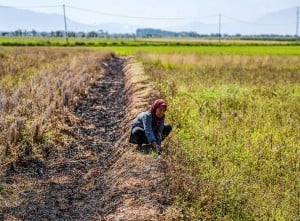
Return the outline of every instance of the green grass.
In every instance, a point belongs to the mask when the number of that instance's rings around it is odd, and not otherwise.
[[[138,52],[167,53],[179,53],[188,54],[192,53],[197,54],[227,54],[250,55],[264,55],[268,54],[273,55],[300,55],[300,42],[284,42],[276,43],[272,42],[266,43],[262,41],[250,42],[236,41],[238,42],[230,41],[224,41],[221,43],[214,41],[208,41],[176,40],[155,40],[135,39],[137,40],[129,39],[85,38],[70,38],[67,45],[65,38],[4,38],[0,38],[0,45],[5,46],[45,46],[68,47],[83,47],[94,48],[98,50],[111,50],[121,55],[127,55],[134,54]]]
[[[118,54],[123,55],[127,55],[134,54],[138,52],[160,53],[164,53],[173,54],[173,53],[188,54],[194,53],[195,54],[224,54],[251,55],[300,55],[300,46],[250,46],[246,45],[242,46],[231,46],[221,45],[219,46],[152,46],[130,47],[126,46],[122,47],[108,47],[104,48],[114,51]]]
[[[299,214],[300,140],[300,66],[300,58],[296,56],[278,56],[262,55],[256,56],[234,55],[206,55],[187,58],[181,54],[165,54],[160,56],[156,54],[139,53],[139,57],[145,66],[145,72],[151,75],[154,81],[159,85],[169,103],[168,118],[174,128],[172,139],[167,145],[171,152],[169,157],[170,179],[171,190],[176,194],[172,217],[176,219],[193,220],[296,220]]]

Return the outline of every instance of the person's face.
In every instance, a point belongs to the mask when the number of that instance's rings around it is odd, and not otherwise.
[[[165,106],[161,106],[157,108],[155,113],[158,118],[162,118],[164,115],[166,111],[166,107]]]

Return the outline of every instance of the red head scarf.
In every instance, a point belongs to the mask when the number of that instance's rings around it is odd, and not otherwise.
[[[160,106],[165,106],[165,107],[167,111],[167,104],[165,100],[161,99],[156,99],[158,100],[155,100],[153,104],[151,106],[149,110],[150,113],[151,111],[152,117],[152,124],[156,127],[160,126],[164,119],[164,115],[162,118],[158,118],[156,115],[156,112],[157,108],[162,107]]]

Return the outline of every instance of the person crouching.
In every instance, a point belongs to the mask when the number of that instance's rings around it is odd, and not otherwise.
[[[165,123],[165,113],[167,110],[167,104],[165,100],[161,99],[156,99],[148,111],[143,112],[139,113],[137,117],[133,120],[131,132],[129,142],[137,145],[137,149],[141,150],[142,144],[151,144],[158,154],[160,154],[162,149],[161,148],[161,143],[170,133],[172,129],[171,125]]]

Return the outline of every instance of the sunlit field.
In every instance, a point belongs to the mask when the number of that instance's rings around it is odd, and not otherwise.
[[[172,138],[167,145],[171,153],[166,157],[169,159],[170,181],[171,188],[175,196],[173,216],[178,219],[193,220],[297,220],[299,216],[300,136],[300,57],[291,55],[285,56],[268,55],[242,55],[218,54],[210,55],[206,53],[200,54],[192,54],[170,53],[166,54],[148,53],[139,53],[138,56],[145,66],[145,70],[159,85],[169,103],[168,120],[174,125],[174,132]],[[253,47],[254,50],[260,51],[261,49]]]
[[[0,38],[0,45],[7,46],[34,46],[49,47],[47,46],[56,47],[79,47],[100,50],[112,50],[121,55],[131,55],[141,51],[148,52],[158,53],[162,54],[166,53],[195,54],[222,54],[227,55],[227,54],[250,55],[300,55],[300,45],[299,41],[283,42],[285,41],[244,41],[222,40],[220,44],[217,40],[209,40],[205,39],[201,40],[185,39],[164,39],[166,40],[158,39],[135,39],[121,38],[117,39],[111,38],[69,38],[66,44],[66,39],[62,38]]]
[[[4,165],[17,158],[24,150],[28,146],[32,147],[34,153],[37,154],[46,146],[54,143],[64,143],[64,139],[69,139],[62,132],[65,126],[62,117],[71,104],[75,102],[78,97],[84,95],[89,85],[93,82],[103,60],[112,57],[111,53],[101,52],[93,52],[79,49],[53,48],[24,48],[1,48],[0,57],[0,159],[0,163]]]
[[[228,55],[232,54],[241,55],[255,55],[253,56],[260,55],[300,55],[300,46],[273,46],[275,45],[269,46],[256,46],[242,45],[238,46],[232,45],[228,46],[224,45],[208,45],[206,46],[157,46],[153,47],[153,46],[130,47],[126,46],[122,47],[113,46],[104,48],[107,49],[112,50],[117,52],[121,55],[128,55],[133,54],[137,52],[146,52],[164,54],[166,53],[171,54],[183,54],[184,57],[187,54],[219,54]],[[102,48],[96,48],[99,49],[104,49]]]
[[[115,55],[111,51],[119,55],[132,55],[144,65],[145,72],[157,84],[168,103],[167,119],[173,126],[173,132],[163,144],[167,151],[162,156],[168,162],[168,172],[167,177],[170,187],[173,204],[167,215],[167,219],[182,220],[299,220],[300,196],[300,46],[295,43],[285,45],[253,43],[234,43],[164,42],[158,41],[152,42],[118,40],[96,41],[70,41],[70,45],[65,45],[64,38],[55,43],[46,41],[39,44],[35,41],[6,43],[1,38],[0,43],[9,47],[0,47],[0,163],[4,166],[12,162],[29,146],[33,148],[33,153],[38,155],[46,146],[67,143],[69,138],[63,131],[67,109],[77,101],[79,96],[84,96],[89,85],[93,83],[103,61]],[[0,194],[6,190],[0,184]],[[14,47],[24,45],[36,47]]]

